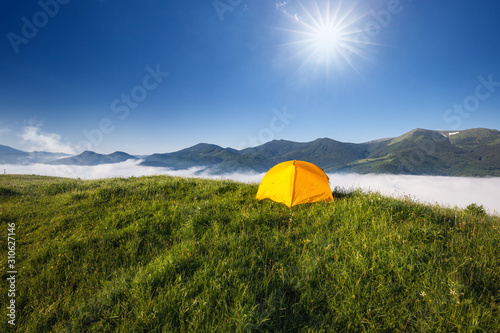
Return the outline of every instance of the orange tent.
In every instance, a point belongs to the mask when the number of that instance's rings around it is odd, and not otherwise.
[[[293,160],[278,164],[269,170],[265,175],[261,183],[257,192],[256,198],[260,200],[267,199],[283,203],[289,207],[300,204],[322,201],[333,202],[333,198],[329,183],[329,179],[322,169],[311,163],[302,161]]]

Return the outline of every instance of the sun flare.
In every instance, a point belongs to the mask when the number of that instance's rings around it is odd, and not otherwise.
[[[325,5],[320,7],[316,1],[312,1],[308,8],[299,3],[298,12],[292,15],[289,11],[283,11],[292,18],[291,22],[294,24],[294,28],[285,30],[289,32],[291,41],[285,44],[295,48],[297,56],[304,58],[303,65],[311,63],[329,68],[334,66],[338,69],[347,64],[357,72],[353,59],[359,57],[364,58],[363,49],[369,43],[359,38],[359,34],[363,31],[361,27],[364,16],[356,13],[356,6],[347,8],[341,1],[337,2],[336,8],[332,8],[330,1],[326,1]]]

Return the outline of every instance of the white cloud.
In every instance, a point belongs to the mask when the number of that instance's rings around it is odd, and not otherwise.
[[[287,2],[285,1],[278,1],[275,3],[276,9],[280,9],[279,8],[287,5]]]
[[[29,143],[29,149],[34,151],[59,152],[70,154],[76,154],[77,148],[69,143],[63,141],[62,137],[58,134],[52,133],[43,133],[39,126],[27,126],[23,128],[23,132],[19,135],[22,139],[22,143]]]
[[[353,188],[360,188],[366,191],[378,191],[385,195],[397,197],[404,195],[408,195],[419,201],[426,203],[439,203],[440,205],[453,207],[458,206],[463,208],[472,203],[482,205],[491,213],[500,214],[500,202],[498,198],[498,190],[500,186],[500,178],[476,178],[394,175],[329,174],[332,189],[338,186],[348,189]],[[21,165],[0,165],[0,172],[4,169],[11,174],[32,174],[75,178],[88,179],[97,179],[117,177],[125,177],[149,175],[164,175],[218,179],[229,179],[247,183],[259,183],[265,174],[241,174],[235,173],[215,176],[202,172],[200,168],[192,168],[188,170],[179,170],[175,171],[165,168],[140,166],[141,160],[130,160],[122,163],[91,166],[49,165],[43,164]]]

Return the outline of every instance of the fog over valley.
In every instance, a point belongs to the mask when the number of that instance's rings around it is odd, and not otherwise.
[[[385,195],[397,197],[407,195],[418,201],[452,207],[456,205],[463,208],[472,203],[483,205],[490,214],[500,214],[500,201],[498,194],[500,187],[500,177],[486,178],[424,176],[378,174],[361,175],[357,174],[336,174],[329,173],[331,188],[340,187],[348,190],[356,188],[360,188],[366,191],[378,191]],[[233,173],[221,175],[212,175],[199,168],[193,168],[186,170],[170,170],[166,168],[145,166],[139,165],[142,160],[130,160],[121,163],[92,166],[58,165],[37,164],[25,165],[0,165],[0,172],[10,174],[29,174],[86,179],[97,179],[119,177],[135,177],[153,175],[162,175],[216,179],[228,179],[248,183],[260,183],[265,173],[255,174],[249,174]]]

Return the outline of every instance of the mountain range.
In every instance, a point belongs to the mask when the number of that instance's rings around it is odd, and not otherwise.
[[[62,153],[40,152],[41,151],[30,152],[26,152],[3,145],[0,145],[0,164],[20,164],[43,163],[49,163],[55,160],[70,156],[70,155]]]
[[[90,151],[85,151],[78,155],[59,159],[49,162],[49,164],[77,165],[88,165],[86,166],[105,164],[110,164],[123,162],[129,160],[136,160],[140,158],[127,154],[128,153],[118,151],[108,155],[100,154]]]
[[[293,159],[307,161],[317,165],[327,172],[383,173],[398,174],[456,176],[500,176],[500,131],[493,129],[477,128],[460,131],[438,131],[422,129],[415,129],[398,137],[381,139],[363,143],[345,143],[326,138],[321,138],[310,142],[302,143],[283,140],[274,140],[259,146],[239,150],[203,143],[175,152],[149,155],[141,159],[140,165],[169,168],[176,170],[196,167],[201,172],[216,174],[239,172],[265,172],[278,163]],[[139,158],[123,152],[117,152],[107,155],[86,151],[76,156],[39,152],[29,153],[0,145],[0,163],[16,164],[37,162],[51,164],[82,165],[94,165],[116,163]]]

